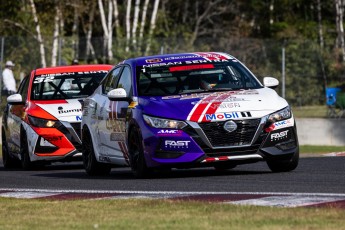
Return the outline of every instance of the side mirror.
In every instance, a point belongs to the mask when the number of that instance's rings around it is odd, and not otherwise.
[[[108,96],[109,100],[114,101],[130,101],[130,98],[128,97],[126,92],[125,89],[121,88],[117,88],[112,90],[107,93],[107,98]]]
[[[271,88],[275,88],[279,85],[279,81],[275,78],[271,77],[264,77],[263,82],[265,87]]]
[[[22,97],[20,94],[14,94],[7,97],[7,102],[12,105],[24,104]]]

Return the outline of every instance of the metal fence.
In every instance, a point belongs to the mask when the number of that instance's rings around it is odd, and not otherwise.
[[[228,53],[234,56],[249,67],[256,76],[261,80],[266,76],[276,77],[280,82],[282,79],[282,73],[285,73],[285,97],[291,104],[299,106],[317,104],[325,104],[325,94],[326,80],[329,81],[330,75],[327,71],[327,62],[321,53],[316,42],[302,40],[293,40],[285,41],[233,38],[216,40],[213,38],[197,40],[192,46],[187,39],[180,38],[174,39],[153,38],[150,42],[150,48],[149,55],[154,54],[183,52],[206,51],[219,51]],[[103,38],[93,38],[91,41],[93,52],[88,53],[86,48],[87,46],[86,38],[63,37],[59,39],[58,47],[57,60],[58,65],[63,65],[70,64],[73,59],[78,59],[80,63],[106,63],[115,64],[127,58],[145,55],[149,41],[139,41],[135,44],[130,44],[124,39],[114,39],[112,43],[113,58],[110,61],[107,57],[107,51],[104,47],[105,42]],[[35,68],[41,67],[40,55],[37,40],[31,37],[2,37],[1,62],[2,68],[6,60],[12,60],[16,65],[14,71],[18,83],[23,76]],[[45,48],[47,65],[50,66],[52,55],[52,38],[45,38]],[[276,89],[278,94],[282,94],[282,86]],[[285,52],[285,59],[283,55],[283,49]]]

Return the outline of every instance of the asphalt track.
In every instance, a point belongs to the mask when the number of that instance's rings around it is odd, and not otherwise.
[[[239,166],[231,170],[219,172],[211,168],[181,169],[168,172],[160,172],[147,179],[134,179],[129,168],[113,168],[110,176],[98,177],[90,177],[85,173],[81,163],[77,162],[60,164],[56,163],[36,171],[10,170],[5,170],[0,162],[0,197],[42,198],[47,197],[64,199],[75,198],[111,198],[138,197],[199,200],[218,201],[230,203],[288,207],[307,206],[332,206],[345,208],[345,157],[340,156],[336,157],[319,157],[301,158],[298,168],[292,172],[282,173],[272,173],[264,162]]]

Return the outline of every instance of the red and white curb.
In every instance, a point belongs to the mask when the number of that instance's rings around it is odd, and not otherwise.
[[[323,154],[323,156],[329,156],[327,157],[338,156],[345,156],[345,152],[330,152],[332,153]]]
[[[328,207],[345,208],[345,194],[311,193],[263,193],[255,192],[251,193],[245,192],[181,192],[159,191],[125,191],[81,190],[56,190],[34,189],[12,189],[0,189],[0,197],[14,198],[37,199],[69,200],[74,199],[158,199],[181,200],[190,201],[215,202],[239,205],[252,205],[259,206],[282,207]]]

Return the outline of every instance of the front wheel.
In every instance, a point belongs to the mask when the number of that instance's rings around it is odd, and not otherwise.
[[[269,160],[267,162],[268,167],[270,168],[272,172],[286,172],[291,171],[297,168],[299,161],[299,150],[297,150],[291,160],[287,161]]]
[[[27,138],[26,134],[23,134],[21,140],[20,150],[21,160],[21,164],[23,169],[26,170],[31,170],[35,168],[35,164],[31,161],[29,154],[29,151]]]
[[[129,156],[130,164],[133,175],[137,178],[144,178],[148,176],[151,171],[147,166],[146,163],[144,155],[142,143],[142,139],[139,130],[135,127],[134,126],[130,133],[129,138]]]
[[[4,168],[8,169],[15,168],[19,166],[20,168],[20,162],[16,159],[10,155],[7,144],[6,138],[4,133],[2,133],[2,157]]]
[[[83,146],[82,151],[82,155],[83,163],[86,173],[91,176],[102,176],[107,175],[109,174],[111,170],[111,166],[109,164],[101,163],[96,160],[92,139],[89,132],[88,131],[84,133],[82,140]]]

